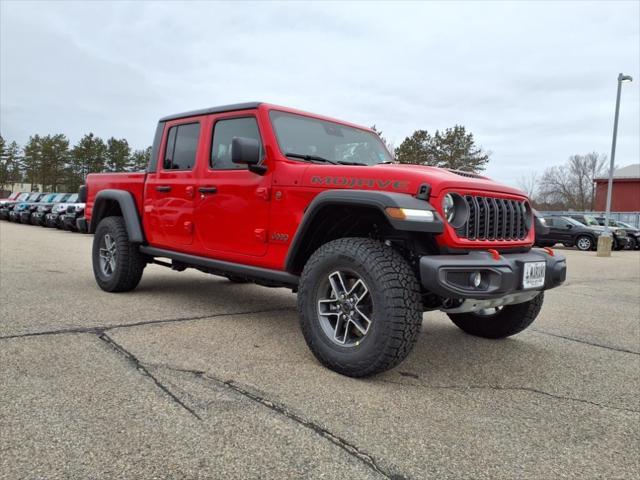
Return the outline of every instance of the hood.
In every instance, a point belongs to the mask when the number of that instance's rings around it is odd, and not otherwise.
[[[304,186],[323,188],[334,188],[380,190],[384,190],[415,195],[422,184],[429,184],[431,188],[431,196],[438,197],[444,189],[458,191],[481,191],[494,192],[526,197],[521,190],[501,184],[481,175],[476,174],[420,165],[396,164],[383,164],[372,166],[342,166],[319,164],[310,164],[304,173],[302,182]]]

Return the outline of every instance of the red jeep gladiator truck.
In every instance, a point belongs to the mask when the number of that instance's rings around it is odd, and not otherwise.
[[[179,271],[189,268],[227,277],[232,282],[254,282],[263,286],[291,288],[297,295],[301,330],[309,347],[320,363],[342,374],[357,377],[372,375],[397,365],[409,354],[418,337],[424,311],[443,310],[459,328],[470,334],[488,338],[503,338],[520,332],[532,323],[541,309],[545,290],[561,285],[566,275],[566,259],[550,249],[532,249],[537,219],[524,193],[475,174],[423,166],[396,164],[378,136],[368,128],[309,113],[263,103],[242,103],[167,116],[158,122],[147,171],[140,173],[89,174],[83,190],[89,232],[94,234],[92,259],[95,278],[100,288],[111,293],[135,289],[147,264],[157,263]]]

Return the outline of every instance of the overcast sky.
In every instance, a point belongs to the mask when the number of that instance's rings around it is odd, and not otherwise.
[[[493,152],[487,174],[513,185],[522,174],[564,162],[570,154],[598,151],[609,155],[615,102],[617,72],[633,75],[635,83],[623,85],[617,164],[638,163],[640,155],[640,2],[545,2],[319,3],[107,2],[22,2],[1,0],[0,7],[0,131],[5,138],[23,144],[31,134],[65,133],[73,143],[84,133],[127,138],[135,149],[149,146],[157,118],[170,113],[222,104],[257,100],[295,107],[367,125],[376,124],[396,146],[416,129],[440,130],[458,123],[467,127],[482,147]]]

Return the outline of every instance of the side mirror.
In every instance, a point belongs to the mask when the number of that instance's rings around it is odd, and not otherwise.
[[[266,167],[259,164],[261,157],[261,150],[259,141],[253,138],[241,137],[232,137],[231,154],[231,159],[233,163],[240,164],[244,164],[248,165],[248,169],[252,172],[263,175],[266,171]]]
[[[571,230],[573,227],[573,225],[571,224],[567,224],[566,227],[567,229]]]
[[[87,195],[87,189],[86,185],[82,185],[79,189],[78,196],[78,202],[83,203],[87,202],[86,201]]]

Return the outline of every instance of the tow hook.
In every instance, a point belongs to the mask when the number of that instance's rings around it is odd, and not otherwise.
[[[487,252],[492,256],[494,260],[498,260],[500,259],[500,255],[498,251],[494,249],[488,249]]]

